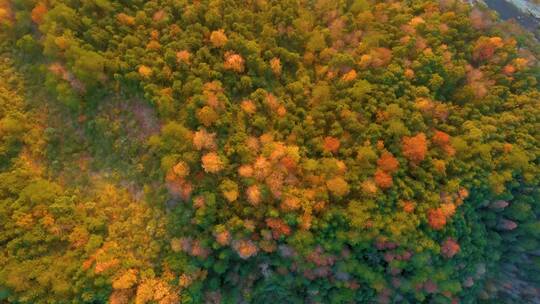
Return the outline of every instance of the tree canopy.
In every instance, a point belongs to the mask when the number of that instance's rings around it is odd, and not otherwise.
[[[456,0],[371,1],[217,0],[180,1],[0,0],[0,297],[9,303],[374,303],[523,303],[539,301],[540,187],[540,90],[539,45],[532,35],[496,19],[487,9]]]

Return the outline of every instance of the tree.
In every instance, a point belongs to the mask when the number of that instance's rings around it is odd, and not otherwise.
[[[137,276],[137,270],[135,269],[129,269],[122,274],[113,281],[112,285],[114,289],[128,289],[135,285],[138,281]]]
[[[537,46],[524,35],[517,36],[513,26],[492,20],[488,13],[456,0],[418,0],[413,2],[349,0],[287,1],[144,1],[0,0],[0,300],[16,303],[195,303],[304,302],[311,303],[434,302],[506,302],[502,294],[520,289],[501,287],[501,277],[537,286],[534,250],[538,249],[539,153]],[[511,299],[533,300],[515,292]],[[493,37],[504,26],[504,37]]]
[[[147,78],[151,76],[152,74],[152,69],[144,65],[141,65],[138,69],[139,74],[143,77]]]
[[[450,135],[444,132],[436,130],[432,138],[432,141],[442,149],[449,155],[451,156],[455,154],[455,149],[452,147]]]
[[[119,13],[116,17],[119,23],[123,24],[124,25],[131,26],[135,25],[135,18],[124,13]]]
[[[335,195],[339,197],[342,197],[349,193],[350,188],[349,187],[348,183],[341,177],[335,177],[326,181],[326,185],[329,191]]]
[[[182,62],[189,65],[191,57],[191,53],[187,50],[182,50],[176,53],[176,58],[178,62]]]
[[[38,25],[42,24],[44,20],[44,18],[48,11],[47,7],[44,2],[39,2],[33,9],[31,13],[31,15],[32,21]]]
[[[299,198],[295,197],[286,197],[281,203],[280,208],[284,211],[292,211],[297,210],[301,208],[301,202]]]
[[[217,148],[216,139],[216,133],[210,133],[208,132],[204,129],[200,129],[194,133],[193,140],[193,144],[197,150],[202,150],[204,149],[213,151]]]
[[[261,192],[258,186],[257,185],[253,185],[249,187],[248,187],[246,191],[247,200],[253,205],[257,205],[261,202],[262,198],[261,196]]]
[[[222,190],[223,196],[228,200],[226,201],[232,202],[236,201],[239,195],[239,191],[238,186],[234,181],[230,180],[227,179],[222,182],[220,186],[221,192]]]
[[[257,108],[254,102],[253,101],[248,99],[249,100],[244,100],[241,102],[241,106],[242,110],[248,114],[255,114],[257,110]]]
[[[306,48],[308,51],[315,52],[323,50],[327,46],[326,43],[325,39],[324,34],[317,30],[314,30],[312,33],[310,38],[306,45]]]
[[[353,69],[343,75],[342,78],[343,81],[348,82],[352,81],[356,79],[357,75],[356,71]]]
[[[402,201],[401,203],[403,210],[404,211],[408,213],[413,213],[416,207],[416,204],[414,202],[410,201]]]
[[[270,66],[273,72],[276,76],[279,76],[281,74],[282,70],[281,60],[280,59],[275,57],[276,58],[272,58],[270,62]]]
[[[393,180],[391,175],[380,169],[377,169],[374,176],[374,179],[377,186],[384,190],[390,188],[393,184]]]
[[[222,246],[226,246],[230,244],[231,240],[231,236],[230,232],[226,230],[223,230],[215,233],[216,242]]]
[[[179,161],[172,169],[173,172],[177,177],[182,178],[183,178],[189,175],[190,172],[189,165],[182,161]]]
[[[213,31],[210,36],[210,40],[214,47],[220,48],[224,46],[227,43],[228,39],[226,35],[225,34],[223,29],[218,30],[214,31]]]
[[[202,156],[201,160],[204,171],[208,173],[217,173],[223,169],[224,165],[223,161],[222,161],[220,156],[217,153],[213,152],[209,152]]]
[[[448,259],[453,257],[454,256],[460,251],[460,247],[458,243],[453,239],[452,238],[448,238],[442,243],[441,248],[441,253],[444,257]]]
[[[219,117],[218,113],[211,107],[209,106],[205,106],[201,108],[196,112],[197,119],[206,127],[209,127],[213,125],[219,118]]]
[[[235,240],[237,241],[233,241],[233,247],[239,256],[239,257],[243,259],[247,259],[257,254],[258,250],[258,249],[254,243],[250,240]]]
[[[504,45],[502,39],[499,37],[486,37],[484,36],[479,38],[476,42],[474,46],[473,53],[473,58],[480,61],[490,59],[494,55],[496,50],[500,48]]]
[[[244,60],[241,55],[231,52],[227,52],[225,55],[225,60],[224,65],[223,65],[225,69],[234,71],[240,73],[244,72]]]
[[[328,136],[324,138],[324,145],[323,147],[325,151],[333,153],[337,153],[339,149],[340,145],[340,143],[339,139],[331,136]]]
[[[436,230],[441,230],[446,224],[446,217],[444,214],[443,210],[440,208],[435,208],[437,209],[432,209],[428,211],[428,220],[430,227]]]
[[[380,169],[389,174],[391,174],[395,173],[399,166],[399,162],[398,161],[392,154],[392,153],[385,151],[385,153],[384,151],[378,160],[377,159],[377,164]]]
[[[415,136],[411,137],[407,137],[407,136],[402,139],[402,152],[405,157],[414,164],[418,164],[424,160],[427,152],[427,141],[426,137],[424,133],[419,133]]]

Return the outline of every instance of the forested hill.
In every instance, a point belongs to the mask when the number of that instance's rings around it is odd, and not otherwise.
[[[472,303],[540,303],[540,139],[539,44],[518,26],[496,20],[491,12],[460,1],[282,0],[0,0],[0,302],[11,303]]]

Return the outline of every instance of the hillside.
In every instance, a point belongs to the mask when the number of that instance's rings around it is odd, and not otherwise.
[[[459,1],[279,0],[150,0],[0,0],[0,302],[12,303],[540,303],[540,91],[539,44],[516,25],[497,20],[491,12]]]

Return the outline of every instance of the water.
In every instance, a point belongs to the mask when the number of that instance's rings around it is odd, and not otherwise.
[[[522,11],[518,7],[511,3],[511,0],[484,0],[485,4],[490,8],[498,12],[498,13],[502,20],[514,19],[522,26],[533,33],[535,33],[540,27],[540,19],[534,17],[531,13]]]

